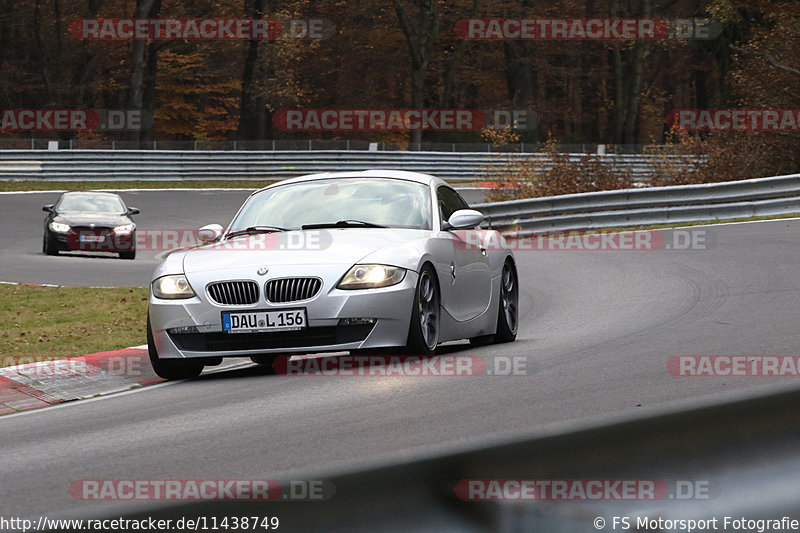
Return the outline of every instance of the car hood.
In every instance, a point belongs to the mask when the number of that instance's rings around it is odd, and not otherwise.
[[[390,247],[414,242],[427,237],[430,232],[422,230],[387,228],[337,228],[333,229],[283,232],[239,237],[189,250],[184,253],[183,268],[187,274],[212,270],[239,269],[243,267],[253,267],[285,265],[336,264],[352,265],[372,254]],[[400,253],[393,263],[403,267],[407,254]]]
[[[81,226],[93,224],[101,226],[113,227],[132,223],[131,219],[124,215],[120,214],[89,212],[69,212],[67,213],[60,213],[53,219],[55,222],[67,224],[71,226]]]

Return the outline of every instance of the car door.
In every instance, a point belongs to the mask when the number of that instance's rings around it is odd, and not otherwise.
[[[491,296],[491,272],[487,253],[482,247],[466,242],[465,231],[445,231],[449,240],[450,263],[449,270],[445,276],[440,276],[443,298],[442,304],[449,314],[459,321],[464,321],[474,318],[483,312],[489,305]],[[446,222],[455,211],[470,208],[466,202],[455,190],[447,186],[442,185],[437,188],[437,201],[442,222]]]

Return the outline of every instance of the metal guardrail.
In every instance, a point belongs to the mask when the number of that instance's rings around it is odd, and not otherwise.
[[[692,222],[800,213],[800,174],[784,176],[707,184],[620,190],[527,199],[475,205],[486,217],[484,225],[499,229],[533,232],[542,231],[560,231]]]
[[[473,181],[503,175],[503,164],[526,159],[536,161],[539,172],[547,172],[550,158],[546,153],[519,154],[515,153],[444,152],[310,151],[263,151],[259,152],[203,151],[52,150],[0,150],[0,180],[46,180],[115,181],[250,179],[257,180],[281,179],[311,173],[334,171],[356,171],[370,169],[399,169],[432,174],[451,181]],[[651,156],[643,154],[627,155],[589,155],[601,158],[615,169],[629,171],[636,182],[645,183],[654,170]],[[15,162],[37,163],[40,168],[33,169],[12,168]],[[670,156],[675,164],[685,164],[687,158],[680,156]],[[569,154],[573,162],[587,155],[584,154]]]
[[[143,144],[138,141],[106,139],[78,139],[54,140],[44,137],[25,138],[3,137],[0,141],[0,150],[46,150],[55,144],[59,150],[128,150],[215,151],[313,151],[328,150],[365,151],[369,150],[388,151],[400,151],[505,153],[509,152],[532,153],[540,151],[545,147],[544,143],[524,142],[500,145],[484,142],[445,142],[425,141],[416,143],[375,141],[355,139],[317,139],[291,138],[268,140],[153,140]],[[588,143],[559,144],[559,151],[566,153],[579,153],[640,154],[647,151],[664,147],[664,145],[642,144],[622,144],[616,145]]]
[[[673,528],[636,528],[637,517],[676,520],[719,518],[717,530],[734,530],[721,524],[723,517],[758,519],[800,518],[797,490],[800,473],[800,423],[800,392],[793,391],[665,410],[638,417],[617,417],[594,425],[576,424],[557,432],[541,431],[537,434],[459,451],[452,450],[415,459],[385,459],[373,465],[342,472],[292,472],[291,479],[325,480],[335,486],[335,494],[328,501],[238,503],[234,502],[178,504],[133,514],[130,518],[173,518],[183,516],[279,516],[281,528],[291,531],[499,531],[512,533],[534,531],[581,533],[601,531],[665,531]],[[647,501],[610,497],[603,500],[567,501],[465,501],[454,492],[460,480],[654,480],[664,482],[669,492]],[[613,523],[613,517],[630,517],[632,528]],[[680,487],[691,487],[691,494],[675,490]],[[605,521],[600,528],[597,516]]]

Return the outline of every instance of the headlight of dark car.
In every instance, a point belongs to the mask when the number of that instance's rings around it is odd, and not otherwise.
[[[70,226],[67,224],[56,222],[49,222],[49,227],[53,232],[60,233],[66,233],[70,231]]]

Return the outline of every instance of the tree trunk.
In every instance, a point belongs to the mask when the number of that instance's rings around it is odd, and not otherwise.
[[[264,96],[260,94],[260,79],[258,65],[259,61],[260,41],[254,39],[249,41],[245,50],[244,67],[241,86],[240,109],[240,117],[237,136],[241,140],[248,140],[263,139],[266,132],[266,112]],[[266,0],[244,0],[244,10],[246,18],[255,19],[263,18],[266,11]]]
[[[444,76],[444,89],[441,104],[444,108],[451,108],[455,107],[455,75],[460,65],[462,56],[471,43],[467,40],[463,39],[459,39],[456,44],[451,57],[445,69]],[[473,0],[471,8],[466,18],[474,18],[478,10],[479,0]]]
[[[152,137],[153,120],[152,113],[154,107],[155,85],[155,75],[157,64],[157,53],[159,49],[154,43],[149,44],[144,40],[134,40],[133,44],[132,57],[132,69],[129,99],[129,107],[131,111],[138,111],[142,116],[142,125],[141,130],[132,132],[132,139],[138,141],[142,147],[149,142]],[[136,18],[158,18],[162,0],[138,0],[134,16]]]
[[[612,108],[613,118],[610,123],[612,130],[612,144],[622,144],[623,132],[625,119],[624,110],[625,110],[624,101],[625,94],[624,87],[624,67],[621,49],[616,48],[611,51],[614,73],[614,103]]]
[[[639,139],[639,124],[641,112],[641,95],[643,84],[644,63],[647,50],[649,46],[646,41],[636,41],[629,50],[623,51],[616,45],[612,51],[612,57],[615,81],[615,95],[613,123],[613,144],[636,144]],[[642,0],[639,17],[649,18],[652,12],[650,0]],[[617,18],[619,9],[618,0],[613,0],[611,7],[611,16]]]
[[[524,44],[510,41],[504,42],[504,54],[506,62],[506,81],[509,100],[516,106],[524,105],[533,100],[535,92],[533,70],[532,66],[523,59],[527,56]]]
[[[83,108],[85,105],[87,91],[85,89],[91,66],[95,56],[93,52],[90,51],[89,42],[84,40],[80,44],[80,51],[77,64],[72,76],[72,86],[77,92],[75,104],[78,109]],[[86,18],[96,18],[104,0],[89,0]],[[92,104],[94,105],[98,104],[96,100]]]
[[[628,87],[627,106],[622,140],[623,144],[637,144],[639,139],[641,108],[641,96],[643,84],[644,61],[649,44],[645,41],[637,41],[631,53],[630,80]],[[641,4],[642,10],[640,14],[640,18],[648,18],[652,16],[651,0],[643,0]]]
[[[411,106],[415,109],[423,109],[425,102],[425,83],[432,50],[438,37],[439,25],[438,0],[415,0],[418,10],[418,20],[414,22],[400,0],[393,0],[394,5],[401,28],[406,37],[411,58]],[[420,144],[422,137],[422,130],[413,130],[410,136],[412,146]]]

